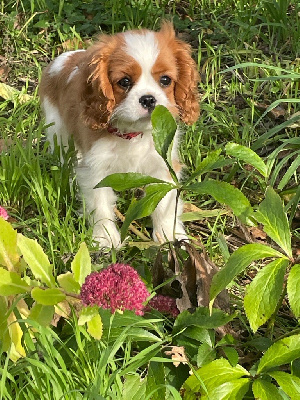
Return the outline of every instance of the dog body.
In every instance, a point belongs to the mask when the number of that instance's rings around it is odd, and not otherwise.
[[[115,225],[114,208],[116,196],[111,188],[94,188],[103,178],[113,173],[137,172],[167,181],[172,182],[169,172],[163,160],[155,149],[152,136],[151,113],[157,104],[167,107],[174,117],[188,123],[194,123],[199,113],[197,89],[198,74],[188,45],[176,39],[172,26],[165,22],[159,32],[144,30],[121,33],[111,36],[102,35],[97,43],[86,50],[71,51],[61,54],[44,71],[40,86],[40,94],[47,124],[53,124],[46,130],[52,149],[54,145],[54,133],[58,138],[58,143],[66,147],[71,134],[74,138],[75,144],[81,157],[77,170],[77,176],[89,213],[93,212],[94,224],[94,237],[104,247],[118,247],[120,243],[120,235]],[[158,237],[173,240],[173,228],[175,215],[176,191],[171,191],[161,200],[152,216],[153,224],[153,236],[156,241]],[[180,175],[180,164],[178,158],[177,149],[179,134],[178,130],[175,138],[172,153],[172,160],[175,171]],[[185,232],[182,224],[177,217],[175,229],[177,239],[185,237]],[[182,206],[179,201],[177,214],[180,215]]]

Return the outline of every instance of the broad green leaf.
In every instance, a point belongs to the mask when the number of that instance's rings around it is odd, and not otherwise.
[[[192,398],[187,396],[189,393],[193,395],[198,392],[204,393],[210,394],[214,389],[227,382],[233,381],[243,377],[244,376],[249,376],[249,372],[239,365],[232,367],[228,361],[224,359],[217,359],[197,370],[196,373],[191,376],[184,382],[183,387],[186,392],[184,398]]]
[[[223,346],[222,349],[224,352],[228,360],[232,366],[236,366],[238,364],[239,356],[239,355],[236,349],[232,347]]]
[[[55,305],[64,300],[65,300],[66,296],[65,294],[61,292],[61,290],[57,288],[45,289],[44,290],[38,287],[36,287],[32,289],[31,294],[32,297],[37,303],[48,306]]]
[[[225,266],[213,276],[212,282],[210,290],[210,299],[214,299],[221,291],[225,289],[228,284],[240,273],[244,271],[253,261],[262,259],[268,257],[282,257],[283,255],[277,251],[268,246],[261,244],[248,244],[241,247],[236,250],[230,257],[227,262]]]
[[[98,314],[99,314],[98,307],[99,306],[91,306],[93,307],[87,306],[89,307],[84,307],[80,310],[79,314],[78,325],[81,326],[92,319],[92,318]]]
[[[153,138],[155,146],[156,151],[160,154],[165,161],[167,161],[167,154],[170,146],[173,140],[177,127],[176,123],[171,113],[162,105],[157,105],[151,115],[151,119],[153,130]]]
[[[300,357],[300,335],[294,335],[282,339],[274,343],[265,353],[262,357],[259,363],[257,371],[258,374],[267,371],[272,368],[286,364]]]
[[[17,232],[12,228],[11,224],[6,221],[0,217],[0,265],[5,266],[10,270],[13,270],[13,267],[18,263],[19,259],[19,255],[17,249]]]
[[[255,168],[265,177],[267,177],[268,172],[266,164],[264,162],[254,151],[247,147],[234,143],[229,143],[225,146],[225,150],[227,154],[238,159],[243,161],[248,164],[252,165]]]
[[[165,399],[166,390],[165,389],[166,378],[165,375],[165,368],[163,363],[152,361],[150,361],[148,368],[146,391],[146,392],[148,396],[151,392],[155,392],[151,395],[151,400],[158,400]],[[160,384],[163,387],[159,390],[155,391]],[[140,400],[144,400],[145,397]]]
[[[262,400],[271,400],[269,399],[276,400],[281,400],[283,399],[279,392],[277,387],[273,384],[272,383],[262,379],[258,379],[254,381],[252,388],[253,393],[255,397],[255,399]]]
[[[248,378],[240,378],[242,379],[237,379],[226,382],[222,384],[209,391],[208,395],[201,397],[201,399],[206,400],[239,400],[243,399],[245,394],[249,391],[250,381]]]
[[[139,187],[147,185],[153,183],[166,183],[165,181],[149,176],[138,173],[131,172],[133,173],[118,173],[112,174],[106,177],[97,184],[95,188],[110,187],[117,191],[122,191]]]
[[[67,292],[72,293],[76,293],[77,295],[80,291],[80,287],[79,283],[75,281],[73,274],[69,270],[67,273],[57,276],[57,280],[60,286],[61,287]]]
[[[1,347],[2,351],[6,351],[5,352],[9,350],[11,344],[11,340],[8,327],[8,320],[7,322],[8,314],[8,308],[7,299],[1,296],[0,297],[0,339]]]
[[[18,273],[14,272],[7,271],[7,270],[1,267],[0,268],[0,296],[4,296],[15,295],[20,293],[24,293],[30,290],[30,286],[22,279]]]
[[[44,305],[36,303],[32,308],[28,317],[28,319],[31,319],[38,322],[41,326],[46,326],[50,325],[51,321],[52,321],[55,310],[54,306],[52,305]]]
[[[225,325],[235,317],[235,314],[229,315],[219,309],[213,309],[211,314],[207,307],[197,307],[195,312],[191,313],[187,310],[186,310],[179,314],[175,321],[173,328],[173,334],[174,334],[189,326],[196,326],[201,328],[210,329],[214,329],[221,326]]]
[[[160,184],[151,184],[145,188],[145,196],[139,200],[133,199],[126,213],[125,219],[123,224],[121,228],[121,239],[124,240],[127,231],[130,224],[133,220],[145,217],[150,215],[155,209],[160,200],[171,190],[174,189],[174,185],[169,183],[162,183]]]
[[[85,279],[91,272],[91,259],[86,245],[83,241],[83,243],[81,243],[80,247],[71,264],[71,269],[73,273],[74,279],[75,281],[79,283],[80,286],[84,283]]]
[[[287,290],[289,302],[291,308],[295,316],[298,318],[300,317],[300,303],[299,299],[300,287],[300,264],[296,264],[291,268],[287,281]]]
[[[233,186],[226,182],[218,181],[210,179],[210,180],[205,181],[189,185],[184,188],[185,189],[194,192],[198,194],[205,194],[210,195],[217,201],[228,206],[232,209],[233,213],[243,221],[248,221],[248,217],[252,214],[252,208],[248,200],[241,191]]]
[[[284,275],[289,262],[286,258],[280,258],[271,262],[259,271],[256,276],[247,288],[247,291],[244,300],[244,306],[247,317],[250,323],[251,328],[254,332],[269,319],[274,312],[283,289]]]
[[[216,350],[206,343],[202,343],[199,347],[198,349],[197,356],[197,364],[198,368],[207,364],[214,360],[216,357]]]
[[[140,375],[136,374],[128,374],[125,376],[125,380],[123,385],[122,396],[122,400],[145,400],[146,396],[146,390],[147,378],[142,379]],[[157,399],[155,398],[157,397],[152,397],[153,400]]]
[[[23,256],[25,261],[31,270],[36,279],[40,280],[48,286],[53,287],[55,283],[53,275],[53,268],[50,264],[49,260],[47,256],[44,252],[42,248],[37,242],[36,240],[30,239],[18,233],[17,240],[17,244]]]
[[[258,222],[264,225],[264,231],[269,235],[271,239],[275,241],[290,258],[292,257],[291,240],[291,236],[287,216],[284,211],[284,207],[281,199],[279,195],[275,192],[273,188],[268,187],[266,192],[265,199],[261,203],[257,211],[254,216]]]
[[[292,399],[300,399],[300,378],[294,375],[281,371],[275,371],[267,373],[276,380],[278,384],[287,395]]]
[[[99,314],[98,312],[98,314],[94,316],[91,320],[87,321],[87,330],[90,335],[94,338],[98,340],[100,340],[102,336],[103,332],[103,327],[101,318]]]

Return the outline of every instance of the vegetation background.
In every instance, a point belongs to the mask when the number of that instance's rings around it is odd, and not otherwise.
[[[0,221],[0,351],[0,399],[199,399],[300,399],[300,340],[298,319],[300,315],[299,218],[299,151],[300,5],[297,0],[195,0],[189,1],[139,0],[125,1],[1,0],[0,8],[0,204],[9,214],[9,222]],[[69,150],[65,163],[61,164],[58,152],[51,154],[44,136],[44,123],[40,110],[37,91],[41,71],[48,62],[63,51],[87,47],[100,32],[111,33],[139,27],[157,29],[165,18],[173,21],[179,37],[190,43],[200,71],[201,114],[198,123],[186,130],[180,149],[182,160],[186,166],[184,180],[195,187],[179,187],[186,204],[186,212],[183,217],[198,254],[205,254],[206,265],[211,262],[220,269],[207,290],[211,307],[216,296],[226,287],[231,297],[226,309],[209,311],[208,304],[184,311],[175,319],[155,312],[143,318],[130,312],[112,315],[106,310],[96,311],[100,321],[95,333],[88,324],[96,314],[79,318],[75,302],[67,309],[55,291],[53,304],[47,304],[34,288],[46,286],[61,293],[68,287],[60,277],[72,271],[71,290],[75,296],[83,277],[76,279],[76,271],[85,275],[92,270],[100,270],[112,263],[121,262],[134,266],[151,291],[155,288],[153,274],[159,264],[166,281],[171,281],[167,247],[158,248],[147,242],[152,229],[147,218],[135,222],[135,226],[143,235],[130,232],[127,246],[118,251],[102,252],[94,245],[73,172],[74,148]],[[118,209],[125,215],[135,191],[127,191],[120,199]],[[176,259],[182,264],[192,256],[187,251],[176,249]],[[244,203],[249,212],[247,221],[237,212],[237,203]],[[46,279],[41,279],[32,260],[39,260]]]

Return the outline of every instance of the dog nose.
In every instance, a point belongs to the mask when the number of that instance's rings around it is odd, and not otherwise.
[[[143,95],[139,100],[139,102],[144,109],[148,109],[149,112],[151,112],[153,111],[155,107],[156,101],[155,97],[151,95]]]

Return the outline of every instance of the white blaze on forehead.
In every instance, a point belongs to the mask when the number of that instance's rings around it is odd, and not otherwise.
[[[153,32],[140,33],[124,32],[125,46],[125,52],[137,61],[141,67],[143,71],[147,70],[151,70],[159,54],[159,50],[155,35]]]

